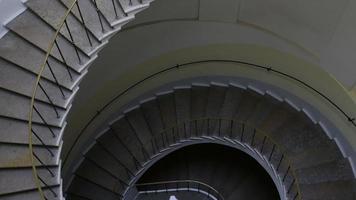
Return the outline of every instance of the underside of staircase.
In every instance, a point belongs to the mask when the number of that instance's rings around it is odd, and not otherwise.
[[[333,140],[329,139],[320,126],[312,122],[305,113],[296,110],[286,103],[278,100],[268,95],[262,95],[252,90],[239,87],[233,84],[229,85],[218,83],[206,84],[194,83],[189,86],[179,86],[169,91],[157,94],[141,102],[142,103],[125,111],[101,133],[84,154],[83,158],[75,170],[69,187],[67,191],[67,199],[112,199],[123,198],[149,167],[172,151],[193,144],[197,141],[201,143],[216,143],[231,146],[245,150],[263,163],[280,185],[286,198],[281,199],[336,199],[353,200],[355,196],[355,180],[348,160],[342,154]],[[156,173],[158,180],[163,181],[159,177],[185,171],[179,168],[178,162]],[[183,178],[178,176],[170,176],[168,180],[178,180]],[[201,173],[201,177],[183,177],[187,179],[198,179],[204,177]],[[214,180],[203,180],[212,185]],[[186,163],[194,165],[193,158]],[[215,167],[206,162],[205,167]],[[235,184],[242,180],[235,179]],[[229,200],[230,194],[224,197]],[[245,196],[241,199],[251,199]],[[218,169],[214,175],[218,176]],[[220,184],[224,188],[228,185]],[[230,199],[235,199],[234,194]]]

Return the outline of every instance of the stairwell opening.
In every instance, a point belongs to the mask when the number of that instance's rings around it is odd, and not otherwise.
[[[150,183],[160,183],[171,182],[172,184],[163,186],[157,189],[162,189],[168,191],[166,197],[170,199],[173,195],[178,199],[184,199],[186,194],[181,192],[183,187],[188,188],[188,181],[196,181],[210,186],[216,190],[226,200],[231,200],[235,199],[244,200],[264,200],[269,199],[273,200],[280,199],[277,189],[273,181],[269,175],[259,163],[247,154],[234,148],[225,146],[218,144],[205,143],[203,144],[196,144],[184,147],[169,154],[160,160],[145,172],[142,177],[138,180],[137,184]],[[180,184],[174,184],[175,181],[180,182]],[[186,187],[182,182],[186,181]],[[193,191],[191,195],[195,195]],[[199,187],[197,184],[195,187]]]

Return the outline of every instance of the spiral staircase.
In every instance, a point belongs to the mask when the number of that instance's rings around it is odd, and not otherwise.
[[[144,100],[142,104],[133,107],[109,125],[106,131],[102,132],[84,155],[84,159],[75,170],[68,192],[69,196],[96,199],[100,198],[109,199],[122,198],[138,179],[153,162],[166,154],[165,152],[193,142],[217,142],[225,145],[238,146],[261,160],[267,168],[271,170],[271,176],[275,176],[276,182],[281,185],[281,195],[287,195],[286,199],[353,199],[355,194],[355,182],[352,171],[347,159],[343,157],[336,144],[326,136],[321,127],[311,122],[306,115],[291,108],[287,103],[279,101],[270,96],[262,96],[254,91],[242,89],[233,85],[224,85],[220,83],[214,83],[210,85],[196,83],[188,87],[178,87],[166,92]],[[185,170],[175,170],[168,166],[167,175]],[[193,180],[206,177],[202,174],[198,177],[184,177]],[[162,170],[155,174],[163,177],[166,173]],[[181,177],[166,177],[170,180],[181,179]],[[203,179],[202,181],[209,184],[214,183]],[[205,163],[205,166],[215,166]],[[221,183],[221,187],[227,186]]]
[[[54,1],[30,0],[25,3],[27,10],[5,25],[9,31],[0,41],[1,69],[1,133],[1,154],[0,159],[1,174],[0,199],[39,199],[36,183],[33,179],[32,165],[28,150],[29,143],[28,134],[28,110],[32,95],[32,91],[38,74],[39,67],[45,58],[47,49],[63,17],[70,6],[74,7],[66,18],[64,27],[54,42],[54,49],[49,56],[46,62],[47,66],[38,85],[40,89],[35,98],[34,105],[33,125],[31,130],[34,137],[33,144],[34,165],[38,167],[38,176],[47,199],[62,199],[62,184],[60,172],[60,161],[61,139],[66,124],[65,119],[71,107],[72,100],[79,88],[79,84],[91,63],[97,58],[98,51],[108,43],[109,38],[125,24],[134,18],[135,13],[148,7],[150,1],[76,1],[73,6],[71,1]]]
[[[137,13],[149,7],[151,0],[29,0],[25,2],[26,10],[6,24],[7,32],[0,40],[0,199],[8,200],[65,199],[89,200],[102,199],[134,199],[138,193],[137,181],[153,166],[166,156],[184,147],[204,143],[218,144],[235,148],[254,158],[266,170],[276,186],[281,199],[325,199],[356,200],[356,184],[350,159],[341,152],[336,141],[329,137],[323,125],[314,122],[303,108],[299,108],[292,103],[268,92],[230,82],[215,82],[203,83],[193,81],[189,84],[175,86],[164,92],[150,94],[149,98],[141,99],[140,104],[134,105],[124,111],[112,122],[105,124],[105,128],[83,154],[82,158],[77,164],[65,189],[61,174],[61,152],[63,143],[62,138],[67,124],[66,119],[70,110],[81,81],[88,72],[88,68],[97,58],[100,51],[123,26],[133,20]],[[235,192],[231,189],[224,198],[229,200],[236,199],[241,193]],[[172,177],[176,179],[200,179],[203,175],[195,177]],[[211,180],[201,180],[207,184],[213,184]],[[218,192],[225,193],[224,188],[217,188]],[[224,170],[217,167],[214,172]]]

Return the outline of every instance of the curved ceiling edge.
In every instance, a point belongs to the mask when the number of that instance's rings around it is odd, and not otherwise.
[[[171,90],[175,87],[183,87],[194,83],[209,84],[213,81],[213,84],[233,84],[243,88],[248,89],[263,95],[269,95],[278,100],[286,102],[296,109],[302,112],[313,121],[321,126],[327,134],[331,133],[334,135],[327,135],[331,138],[335,139],[345,157],[350,157],[350,161],[352,166],[355,166],[355,154],[347,139],[342,136],[342,132],[319,111],[314,107],[308,103],[287,91],[281,88],[255,80],[247,78],[240,78],[224,76],[207,76],[203,77],[196,77],[189,79],[181,80],[173,82],[167,82],[163,87],[161,86],[155,89],[145,90],[144,95],[137,97],[131,96],[131,100],[126,100],[127,103],[123,106],[122,104],[111,105],[109,110],[115,110],[115,112],[109,113],[101,112],[106,114],[104,121],[84,132],[84,134],[92,133],[96,137],[88,137],[88,136],[81,138],[75,147],[73,152],[78,151],[79,147],[90,146],[94,139],[88,140],[83,140],[83,138],[97,138],[102,129],[106,127],[107,122],[115,120],[118,116],[134,107],[143,100],[151,97],[158,93],[163,93]],[[65,162],[63,170],[65,179],[74,166],[68,166]],[[78,158],[75,154],[70,155],[69,160],[78,159]],[[355,174],[355,168],[353,167],[354,171]]]

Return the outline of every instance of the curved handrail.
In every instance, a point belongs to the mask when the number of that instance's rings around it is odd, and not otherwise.
[[[281,165],[284,160],[288,167],[281,180],[283,183],[290,172],[293,178],[293,182],[287,187],[286,194],[288,195],[291,191],[292,187],[295,185],[297,190],[294,196],[293,200],[301,200],[302,196],[299,184],[300,183],[298,177],[291,161],[285,153],[286,152],[285,148],[280,145],[275,139],[271,138],[267,133],[260,129],[256,128],[252,125],[250,123],[234,119],[225,118],[198,118],[196,119],[192,119],[181,122],[166,128],[155,136],[161,138],[152,138],[151,142],[151,146],[156,146],[156,142],[161,139],[163,140],[167,140],[167,138],[164,134],[169,131],[182,126],[185,127],[189,127],[192,123],[196,125],[198,124],[195,122],[205,122],[204,124],[209,126],[209,122],[212,122],[212,120],[218,121],[219,127],[223,121],[228,122],[232,125],[240,124],[242,128],[242,138],[245,131],[247,127],[254,130],[253,134],[255,135],[250,143],[252,147],[255,141],[256,142],[254,138],[259,134],[263,136],[263,143],[259,153],[263,154],[263,150],[267,147],[265,147],[269,140],[272,144],[272,149],[269,153],[268,160],[270,161],[272,156],[278,150],[282,155],[277,166],[276,171],[278,172]],[[193,135],[191,131],[189,131],[190,137],[199,136],[197,135]],[[209,132],[204,136],[212,136]],[[185,130],[187,129],[183,128],[186,137]],[[220,129],[219,130],[219,134],[221,134]],[[174,133],[175,132],[177,131],[172,131]],[[165,142],[168,143],[168,141]]]
[[[198,190],[199,188],[199,186],[203,186],[209,189],[207,190],[209,191],[204,191],[208,193],[208,195],[212,195],[218,200],[224,200],[223,196],[214,188],[211,186],[205,183],[199,181],[193,180],[175,180],[171,181],[160,181],[156,182],[144,183],[135,184],[136,187],[145,186],[154,186],[161,185],[166,186],[169,184],[177,184],[177,186],[181,183],[187,183],[189,187],[189,184],[193,183],[198,185]],[[212,191],[217,195],[216,197],[212,194],[210,194],[210,191]],[[175,188],[171,188],[174,189],[178,189],[181,187],[177,187]],[[166,188],[164,189],[172,189],[170,188],[164,187]],[[140,190],[139,191],[140,193]]]
[[[32,123],[34,107],[35,99],[36,99],[37,89],[40,85],[40,82],[42,75],[54,46],[61,29],[64,25],[66,21],[67,18],[71,12],[71,11],[78,0],[73,0],[65,14],[61,20],[59,25],[50,43],[43,62],[38,73],[35,84],[33,90],[30,104],[29,117],[28,125],[29,137],[29,150],[31,163],[36,186],[39,192],[41,200],[46,200],[46,198],[42,189],[41,182],[45,184],[43,180],[39,178],[39,177],[35,164],[35,157],[40,160],[35,155],[34,157],[33,144],[33,138],[32,136],[33,132]]]
[[[213,60],[203,60],[191,62],[183,63],[168,67],[161,70],[153,73],[138,81],[137,81],[115,96],[105,104],[99,109],[97,111],[88,121],[80,131],[76,137],[73,143],[70,147],[68,153],[64,156],[63,164],[65,164],[71,152],[81,136],[90,125],[101,113],[118,99],[123,96],[134,88],[148,80],[169,71],[176,70],[191,65],[200,63],[217,62],[225,62],[243,64],[247,66],[252,66],[256,68],[265,70],[268,72],[274,72],[280,75],[291,79],[300,83],[318,94],[340,112],[355,129],[356,127],[356,118],[348,114],[338,105],[329,97],[315,88],[309,84],[291,75],[289,75],[281,71],[273,69],[272,67],[268,67],[251,63],[245,61],[233,60],[226,60],[222,59],[220,60],[217,59]]]
[[[145,163],[153,159],[161,150],[174,148],[180,146],[178,145],[170,146],[173,144],[184,144],[187,140],[204,139],[212,139],[215,137],[219,137],[232,144],[243,143],[242,148],[243,147],[259,157],[277,174],[279,181],[285,189],[283,190],[285,195],[290,196],[292,200],[301,200],[302,196],[299,184],[299,179],[291,161],[286,153],[286,149],[266,133],[250,124],[236,119],[212,118],[198,118],[186,120],[168,127],[157,133],[152,133],[152,137],[150,141],[143,143],[136,134],[132,134],[140,143],[142,149],[138,149],[144,156],[146,160]],[[134,169],[138,172],[141,172],[145,164],[135,158],[132,151],[128,150],[133,159],[133,163],[136,165]],[[229,125],[228,133],[222,133],[225,135],[222,135],[221,128],[222,122],[229,122],[224,125]],[[124,165],[123,166],[127,173],[133,176],[138,175],[133,170]],[[120,137],[116,137],[121,145],[124,145],[125,149],[130,149]],[[219,130],[213,132],[209,131],[210,124],[215,121],[215,130]],[[253,131],[249,138],[246,138],[248,128]],[[206,128],[200,127],[200,129],[205,131],[198,131],[198,122]],[[238,132],[234,131],[233,129],[237,124],[239,128]],[[290,177],[290,182],[286,182],[286,177]],[[191,130],[187,132],[186,126]],[[129,187],[129,182],[124,184]],[[277,159],[272,162],[272,158]],[[181,132],[178,130],[184,130]]]

